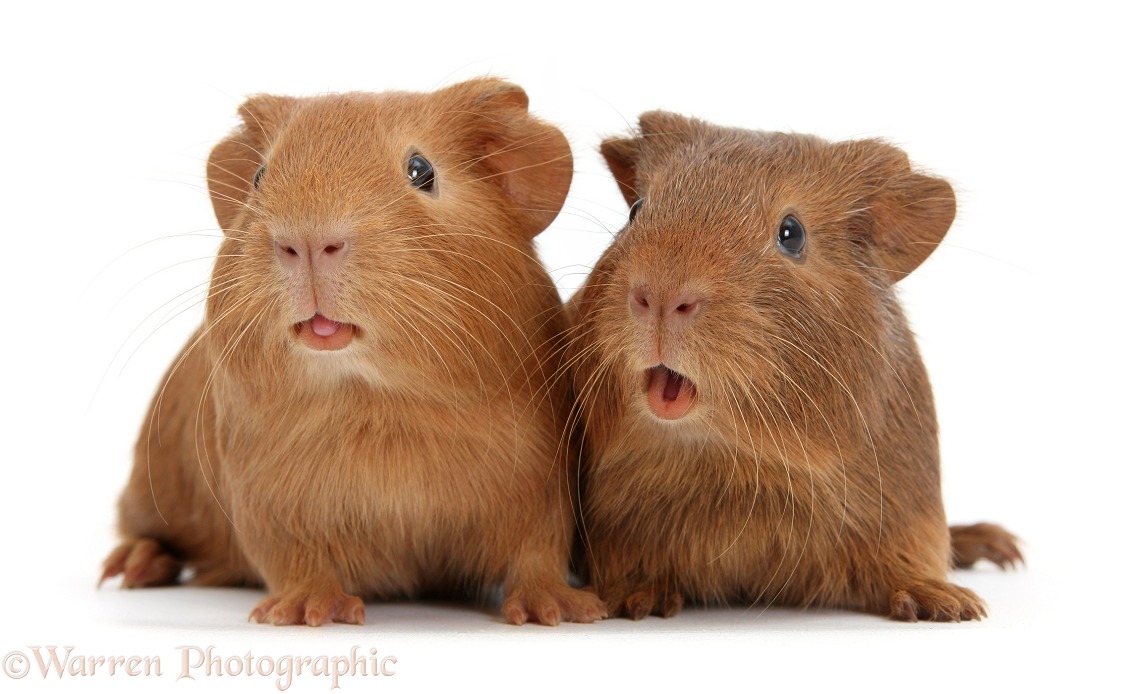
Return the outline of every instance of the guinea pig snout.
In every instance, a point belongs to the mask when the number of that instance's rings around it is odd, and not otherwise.
[[[309,239],[291,238],[277,235],[274,245],[275,255],[286,272],[293,273],[301,273],[308,270],[317,273],[329,273],[337,271],[348,256],[351,249],[350,239],[344,234],[326,233]]]
[[[636,284],[629,290],[629,310],[635,320],[649,327],[681,330],[691,325],[703,310],[704,298],[701,293],[687,289],[671,292],[655,290],[646,284]]]

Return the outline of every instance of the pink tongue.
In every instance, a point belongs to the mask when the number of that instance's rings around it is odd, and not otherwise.
[[[663,396],[664,400],[670,402],[676,400],[680,393],[684,381],[684,377],[668,369],[666,376],[666,382],[663,391]]]
[[[330,320],[317,313],[311,320],[311,326],[314,333],[323,337],[327,337],[335,334],[340,329],[340,323]]]
[[[646,400],[649,408],[658,418],[671,421],[681,419],[688,413],[694,402],[696,394],[696,389],[691,379],[662,365],[647,369]]]

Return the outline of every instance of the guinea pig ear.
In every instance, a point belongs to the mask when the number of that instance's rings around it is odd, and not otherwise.
[[[244,123],[213,148],[208,160],[207,169],[208,186],[215,213],[221,227],[226,233],[235,226],[237,217],[241,213],[252,190],[256,172],[264,165],[268,148],[272,140],[285,123],[297,100],[292,98],[260,95],[249,99],[240,106],[238,111]]]
[[[671,112],[655,110],[643,113],[639,118],[638,136],[627,138],[610,138],[602,142],[600,150],[616,180],[623,196],[630,207],[645,194],[643,181],[637,175],[639,163],[646,152],[660,151],[678,141],[681,135],[695,128],[699,121]]]
[[[252,97],[245,101],[239,108],[239,113],[244,122],[245,126],[250,132],[257,133],[266,145],[282,128],[290,117],[298,100],[293,97],[289,97],[261,94]]]
[[[623,196],[630,207],[643,196],[643,189],[637,177],[637,163],[640,153],[640,138],[611,138],[602,142],[600,146],[601,153],[614,177]]]
[[[897,148],[879,141],[865,141],[865,146],[872,150],[870,157],[874,188],[870,197],[870,213],[874,221],[873,240],[880,252],[883,265],[894,283],[907,276],[927,258],[939,244],[952,224],[956,211],[956,199],[952,188],[946,180],[913,172],[907,154]]]
[[[569,143],[560,130],[530,115],[528,111],[529,99],[522,87],[497,79],[487,78],[462,83],[450,88],[465,105],[477,118],[475,128],[483,155],[479,162],[491,171],[490,178],[497,183],[514,206],[513,210],[526,236],[532,238],[548,227],[561,210],[569,190],[573,174],[573,161]]]
[[[699,125],[703,125],[702,121],[672,112],[660,110],[653,110],[641,114],[639,118],[639,131],[644,138],[654,140],[670,139],[691,131]]]

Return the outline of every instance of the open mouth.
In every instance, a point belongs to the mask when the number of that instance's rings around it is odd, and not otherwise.
[[[657,418],[668,420],[676,420],[685,416],[692,406],[696,395],[695,386],[689,378],[662,364],[646,370],[646,385],[647,401],[650,409]]]
[[[356,325],[334,321],[316,313],[312,318],[295,324],[292,328],[298,341],[311,349],[319,351],[330,351],[343,349],[352,342],[357,331]]]

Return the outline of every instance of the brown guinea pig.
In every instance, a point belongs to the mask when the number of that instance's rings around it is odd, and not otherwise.
[[[251,611],[251,620],[278,625],[364,622],[363,598],[485,592],[503,584],[503,614],[508,622],[592,621],[606,615],[600,599],[565,583],[575,519],[567,486],[572,464],[562,440],[569,409],[569,385],[555,376],[567,323],[555,286],[535,256],[532,239],[554,219],[564,202],[572,175],[572,155],[561,131],[530,116],[525,91],[497,79],[479,79],[430,93],[355,93],[308,98],[255,96],[240,107],[243,124],[213,150],[208,163],[209,190],[224,236],[213,271],[204,323],[171,367],[140,432],[132,475],[120,502],[121,544],[105,562],[103,579],[122,573],[124,586],[173,583],[187,567],[198,585],[265,584],[270,594]]]
[[[956,200],[946,181],[913,172],[903,151],[876,140],[832,143],[810,136],[725,128],[661,111],[643,114],[636,136],[608,140],[600,147],[630,207],[629,220],[571,303],[573,330],[567,353],[584,426],[583,547],[592,584],[613,613],[635,618],[676,613],[685,602],[845,607],[910,620],[958,621],[981,618],[986,608],[973,592],[948,582],[948,568],[987,558],[1002,566],[1021,560],[1012,535],[987,523],[948,531],[941,501],[936,420],[928,378],[892,287],[930,254],[952,223]]]

